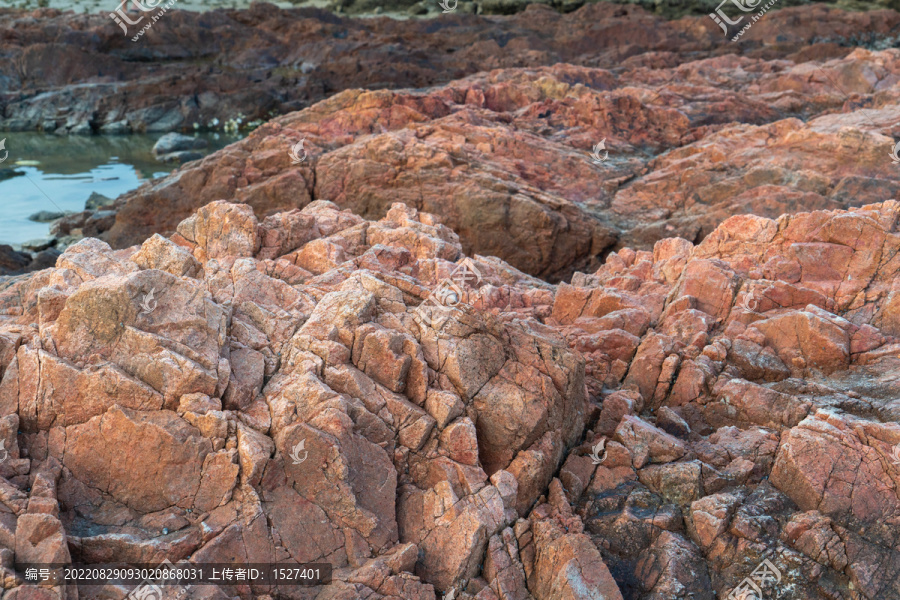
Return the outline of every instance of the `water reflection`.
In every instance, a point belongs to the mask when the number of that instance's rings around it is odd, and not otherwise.
[[[86,200],[95,192],[111,199],[136,188],[146,180],[168,174],[176,166],[156,162],[150,150],[161,135],[95,136],[71,136],[61,137],[36,133],[0,133],[0,139],[6,138],[7,159],[0,166],[0,243],[17,244],[48,235],[49,224],[30,221],[29,216],[40,211],[83,211]],[[209,153],[224,146],[238,138],[212,134],[201,134],[209,143]]]

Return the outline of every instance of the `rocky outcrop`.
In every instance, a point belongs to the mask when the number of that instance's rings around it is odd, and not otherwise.
[[[28,562],[68,562],[70,548],[74,560],[92,562],[112,559],[274,562],[280,560],[332,562],[336,570],[333,594],[352,588],[369,597],[429,598],[477,579],[490,541],[513,525],[539,498],[564,451],[579,441],[587,417],[583,359],[559,336],[531,321],[520,325],[476,309],[454,311],[441,330],[420,325],[413,310],[463,255],[456,235],[431,217],[397,203],[381,221],[367,221],[324,201],[259,222],[249,206],[216,202],[181,223],[173,240],[154,235],[141,246],[119,252],[91,237],[67,249],[54,268],[15,282],[2,293],[2,376],[0,404],[13,423],[4,499],[17,539],[9,549]],[[521,279],[550,288],[493,259],[476,259],[491,290]],[[546,445],[553,456],[541,456],[547,480],[516,470],[516,463]],[[37,482],[48,465],[55,465],[57,485],[39,497]],[[340,250],[342,261],[310,251],[324,243]],[[38,501],[53,501],[53,516],[37,510]]]
[[[249,137],[110,204],[63,218],[56,226],[90,235],[42,263],[44,271],[0,280],[0,569],[8,598],[50,596],[25,585],[17,566],[29,562],[331,562],[333,583],[304,589],[212,586],[197,597],[455,600],[714,600],[744,587],[789,600],[899,598],[900,396],[894,373],[900,365],[900,203],[892,199],[900,183],[892,160],[898,52],[805,43],[827,30],[835,38],[864,27],[876,42],[896,25],[895,12],[848,16],[823,6],[774,12],[754,27],[739,55],[722,55],[707,17],[663,24],[637,9],[597,5],[563,16],[539,7],[491,23],[507,50],[498,53],[476,17],[447,17],[463,31],[429,37],[454,82],[429,89],[346,91],[262,126]],[[284,105],[293,109],[347,86],[429,86],[440,79],[428,69],[384,72],[342,63],[357,37],[394,29],[384,19],[355,24],[314,11],[283,12],[258,4],[248,12],[171,13],[145,40],[148,49],[168,40],[198,24],[237,36],[251,25],[269,42],[299,32],[326,37],[322,61],[293,78]],[[137,80],[159,53],[102,90],[119,126],[157,101],[134,86],[177,96],[185,79]],[[15,77],[38,77],[41,51],[34,43],[17,61]],[[66,597],[123,598],[121,587],[69,586]],[[85,15],[64,39],[107,40]],[[88,44],[66,64],[79,82],[81,64],[107,51]],[[27,271],[29,256],[7,249],[8,271]],[[254,101],[282,93],[270,77],[255,90]],[[527,45],[541,26],[556,33],[555,42]],[[635,45],[652,26],[657,50],[645,53]],[[50,92],[28,105],[38,114],[59,100]],[[221,85],[239,107],[250,87]],[[388,62],[407,51],[394,43],[376,53]],[[45,33],[63,22],[54,11],[42,11]],[[259,45],[229,50],[251,65]],[[161,107],[154,127],[178,129]],[[209,67],[203,85],[220,85],[218,67]],[[270,42],[273,62],[291,46]],[[214,115],[219,99],[195,96]],[[159,74],[189,69],[169,60]],[[221,68],[240,84],[246,70]],[[427,26],[411,21],[403,37]],[[446,53],[449,38],[466,48]]]
[[[878,599],[900,597],[892,569],[900,548],[896,531],[899,437],[896,381],[900,328],[893,318],[900,244],[900,203],[892,201],[847,211],[822,211],[778,217],[738,216],[727,220],[696,246],[677,237],[657,242],[652,251],[619,249],[595,273],[576,273],[571,284],[546,284],[493,257],[465,257],[459,237],[433,216],[397,202],[376,222],[320,200],[258,221],[251,206],[218,201],[179,223],[176,234],[118,251],[91,238],[70,247],[51,269],[13,280],[0,294],[0,437],[8,454],[0,469],[0,547],[17,562],[324,561],[335,565],[333,583],[306,590],[314,597],[529,599],[723,597],[748,582],[793,600],[821,597]],[[230,597],[291,597],[286,590],[231,588]],[[443,279],[465,267],[455,300],[442,301]]]
[[[892,160],[895,82],[898,52],[811,47],[786,57],[764,58],[770,46],[763,46],[756,57],[725,55],[679,63],[677,53],[664,60],[652,52],[636,54],[612,69],[599,68],[596,61],[540,67],[497,69],[424,90],[346,90],[301,111],[268,122],[237,143],[119,198],[113,207],[68,217],[61,221],[120,248],[139,243],[155,233],[171,236],[179,223],[207,203],[223,199],[249,204],[258,219],[326,199],[367,219],[381,219],[396,200],[437,215],[460,236],[464,253],[498,256],[520,270],[549,281],[569,280],[575,271],[594,272],[612,249],[650,250],[661,240],[675,236],[699,243],[730,215],[747,213],[774,219],[785,213],[839,209],[891,199],[900,185]],[[591,353],[615,345],[625,364],[636,340],[619,334],[615,340],[607,335],[578,350]],[[698,263],[686,286],[701,285],[707,276],[731,290],[735,275]],[[735,353],[746,357],[744,369],[773,373],[779,371],[771,356],[747,354],[742,341]],[[560,310],[603,312],[606,305],[625,309],[624,299],[592,298],[596,306],[560,306]],[[343,260],[337,248],[318,242],[303,252]],[[805,247],[804,269],[815,261],[820,245]],[[770,22],[778,28],[783,11],[769,15],[752,32]],[[628,327],[638,331],[651,310]],[[727,293],[715,301],[724,307]],[[817,329],[814,317],[806,326]]]
[[[426,21],[404,21],[405,46],[371,40],[397,34],[386,19],[351,21],[309,10],[284,11],[261,3],[244,12],[171,13],[138,43],[122,40],[109,16],[71,15],[47,9],[28,16],[13,11],[0,17],[0,26],[15,30],[9,52],[20,67],[0,76],[10,82],[0,100],[1,128],[105,131],[110,127],[151,132],[224,126],[232,113],[244,112],[241,123],[308,106],[305,110],[271,121],[238,143],[118,199],[63,218],[52,227],[61,247],[80,236],[99,236],[117,249],[142,242],[154,233],[171,235],[178,224],[208,202],[224,199],[250,204],[258,219],[320,199],[332,201],[368,219],[381,219],[395,200],[438,215],[460,236],[464,252],[498,256],[524,272],[555,282],[597,268],[611,248],[650,249],[656,241],[673,236],[699,242],[730,214],[749,213],[772,218],[797,211],[841,208],[890,199],[900,185],[891,161],[897,52],[842,48],[836,42],[870,35],[874,43],[888,36],[900,17],[894,12],[846,13],[821,6],[792,8],[767,14],[739,44],[728,42],[707,16],[666,22],[637,9],[600,3],[565,16],[535,5],[527,14],[490,20],[443,15],[455,27],[422,33]],[[7,250],[0,271],[7,275],[45,268],[56,260],[55,248],[33,255]],[[319,32],[318,58],[300,60],[287,37],[298,30]],[[200,157],[186,140],[159,146],[160,157],[181,161]],[[396,69],[397,55],[429,43],[419,68]],[[194,31],[210,33],[229,53],[214,60]],[[370,66],[357,38],[376,51]],[[37,86],[57,89],[36,95],[28,90]],[[319,243],[307,252],[332,252]],[[502,33],[502,53],[493,39]],[[67,50],[80,39],[78,52]]]
[[[463,0],[458,3],[448,2],[448,7],[453,7],[461,12],[480,14],[494,14],[507,15],[526,10],[529,5],[538,4],[566,13],[576,10],[593,0],[541,0],[537,2],[530,0]],[[340,13],[357,14],[379,13],[381,11],[404,11],[416,15],[429,13],[440,14],[440,5],[414,0],[392,0],[385,4],[377,4],[370,0],[332,0],[328,7]],[[649,11],[670,18],[686,15],[708,15],[723,6],[719,0],[616,0],[623,5],[636,4]],[[824,3],[854,10],[869,10],[873,8],[883,8],[900,9],[900,4],[895,0],[877,0],[869,4],[865,4],[851,0],[829,0]],[[789,6],[810,4],[809,0],[780,0],[771,7],[772,11]],[[767,5],[760,3],[746,2],[743,6],[758,9]]]
[[[572,310],[574,298],[586,306],[604,306],[596,298],[620,295],[628,307],[643,304],[651,322],[626,369],[616,369],[612,352],[586,354],[589,388],[604,396],[607,388],[625,387],[604,399],[596,433],[589,433],[579,453],[602,455],[589,486],[573,497],[585,513],[585,523],[619,582],[641,598],[669,598],[686,588],[697,597],[707,597],[709,587],[725,596],[767,560],[779,571],[766,582],[787,598],[804,598],[827,594],[848,598],[852,587],[865,598],[899,597],[890,571],[898,545],[889,523],[896,513],[895,460],[900,448],[894,403],[891,371],[896,368],[898,341],[891,318],[897,267],[894,261],[900,205],[893,201],[850,211],[824,211],[770,219],[750,216],[730,217],[695,248],[670,239],[656,244],[653,252],[617,252],[594,275],[577,275],[571,287],[560,287],[549,325],[562,324],[571,344],[620,324],[599,309]],[[647,419],[674,432],[655,429]]]
[[[0,16],[0,37],[6,41],[0,68],[0,129],[72,133],[185,132],[197,127],[230,130],[302,108],[346,89],[423,88],[489,69],[544,66],[559,63],[614,69],[628,61],[654,67],[675,64],[679,56],[690,60],[735,52],[766,58],[783,58],[802,50],[809,57],[845,55],[847,47],[861,42],[884,48],[892,46],[899,17],[896,12],[847,13],[820,5],[774,11],[735,45],[730,41],[705,12],[670,23],[634,5],[591,3],[565,15],[540,2],[511,17],[481,17],[470,15],[472,3],[460,2],[458,14],[438,14],[434,20],[375,18],[354,21],[314,8],[284,10],[259,1],[246,10],[180,11],[176,4],[139,39],[132,41],[148,17],[125,32],[108,16],[112,6],[97,14],[77,14],[47,8],[30,11],[6,9]],[[484,12],[515,12],[525,7],[515,0],[484,0]],[[714,112],[768,112],[772,109],[755,103],[750,107],[719,106]],[[384,8],[382,3],[339,1],[350,10],[355,3]],[[582,0],[566,0],[564,11],[578,8]],[[427,2],[428,9],[436,10],[438,2]]]

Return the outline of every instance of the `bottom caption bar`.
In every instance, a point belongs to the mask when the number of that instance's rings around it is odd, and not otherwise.
[[[209,585],[238,585],[242,584],[312,586],[331,584],[332,566],[328,563],[311,563],[307,564],[287,563],[269,564],[167,563],[148,565],[94,564],[90,565],[70,564],[17,564],[17,571],[24,574],[25,583],[56,585],[65,584],[100,585],[130,585],[149,584],[160,586]]]

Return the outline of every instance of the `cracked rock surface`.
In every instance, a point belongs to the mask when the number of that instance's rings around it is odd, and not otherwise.
[[[900,201],[900,169],[889,159],[898,131],[900,51],[888,47],[900,18],[896,12],[846,13],[823,6],[794,7],[767,15],[729,55],[707,16],[664,23],[636,8],[599,3],[563,16],[541,6],[491,21],[455,14],[429,42],[441,51],[425,59],[401,43],[431,22],[415,22],[401,35],[381,18],[357,24],[315,10],[284,12],[260,3],[248,10],[169,15],[120,73],[111,57],[102,83],[77,67],[121,51],[89,14],[64,33],[56,10],[0,13],[16,68],[0,65],[0,83],[13,81],[0,100],[6,126],[22,107],[52,112],[62,93],[99,94],[109,124],[179,95],[194,78],[233,92],[230,108],[282,98],[284,110],[308,107],[270,121],[242,140],[118,199],[94,232],[64,218],[59,226],[86,234],[40,272],[0,278],[0,581],[3,600],[124,600],[131,590],[115,585],[30,586],[19,566],[26,563],[331,563],[333,582],[312,587],[250,585],[165,588],[164,598],[268,600],[717,600],[744,589],[782,600],[900,600]],[[205,55],[196,20],[221,33],[256,28],[276,62],[299,60],[278,36],[322,36],[320,90],[294,77],[289,98],[262,71],[218,66],[154,53],[173,35]],[[373,32],[393,42],[366,46],[394,77],[345,57]],[[259,63],[262,41],[232,51],[247,64]],[[59,89],[30,97],[28,78],[43,77]],[[78,40],[92,42],[59,66],[53,58]],[[38,28],[58,41],[21,50]],[[16,252],[0,262],[6,271],[20,271],[27,257]],[[478,274],[450,290],[445,283],[462,269]],[[554,42],[530,47],[539,28],[554,32]],[[427,66],[393,68],[410,52]],[[293,164],[288,152],[303,140],[303,160]],[[467,49],[446,52],[450,37]],[[609,156],[592,157],[601,139]]]
[[[180,222],[211,201],[224,200],[249,204],[259,220],[324,199],[370,220],[382,219],[395,201],[439,216],[459,236],[464,253],[497,256],[521,271],[551,282],[569,281],[575,272],[594,272],[611,251],[626,248],[650,251],[659,240],[677,236],[698,244],[730,215],[751,214],[774,219],[785,213],[842,209],[892,199],[900,188],[900,176],[890,158],[897,134],[900,55],[896,49],[870,49],[814,40],[817,26],[847,36],[897,27],[900,15],[892,11],[873,13],[847,13],[822,6],[790,8],[765,16],[740,43],[741,55],[697,40],[698,31],[710,24],[693,17],[661,24],[645,14],[664,38],[617,56],[626,46],[604,43],[590,54],[572,54],[600,34],[573,28],[572,38],[560,34],[561,22],[585,11],[580,20],[635,31],[638,9],[596,4],[566,16],[534,7],[533,23],[556,33],[553,39],[573,47],[555,54],[538,52],[529,40],[507,44],[506,63],[481,62],[482,72],[433,87],[418,81],[415,89],[346,89],[299,111],[271,120],[242,140],[121,197],[85,230],[86,212],[61,220],[60,231],[80,230],[119,248],[141,243],[155,233],[171,236]],[[343,249],[319,241],[303,253],[344,261]],[[520,45],[543,58],[518,62]],[[289,152],[302,141],[302,162],[293,161]],[[807,248],[805,263],[815,262],[816,245]],[[593,157],[596,144],[606,146]]]
[[[480,276],[462,302],[444,307],[445,320],[422,320],[419,307],[466,258],[458,236],[431,214],[395,202],[380,220],[368,220],[325,200],[259,220],[249,205],[217,201],[178,224],[176,234],[117,251],[93,237],[71,246],[52,268],[7,282],[0,293],[0,434],[10,456],[0,464],[0,550],[7,599],[51,593],[26,587],[14,564],[26,562],[330,562],[335,569],[331,585],[303,588],[197,586],[203,598],[304,598],[651,599],[724,597],[767,560],[778,570],[765,588],[780,598],[898,599],[900,444],[896,374],[900,363],[900,322],[896,318],[900,261],[900,202],[787,215],[777,218],[732,216],[697,245],[676,237],[656,242],[651,250],[620,249],[593,273],[576,273],[570,284],[552,285],[481,254],[467,258]],[[67,597],[125,598],[124,587],[68,586]]]

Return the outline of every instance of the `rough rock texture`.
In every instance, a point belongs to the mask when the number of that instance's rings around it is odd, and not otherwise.
[[[297,110],[345,89],[418,88],[448,81],[487,69],[549,65],[561,62],[612,69],[644,52],[655,66],[671,63],[676,56],[695,58],[739,52],[771,58],[787,56],[813,43],[806,53],[831,56],[847,53],[837,45],[871,44],[891,47],[900,17],[895,12],[847,13],[820,5],[773,11],[736,45],[730,41],[707,15],[668,22],[638,7],[606,3],[590,4],[573,13],[561,14],[539,3],[512,17],[480,17],[460,12],[440,15],[434,20],[348,19],[314,8],[283,10],[260,1],[247,10],[216,10],[202,13],[177,10],[177,3],[138,40],[131,40],[148,19],[131,27],[128,35],[109,17],[110,6],[98,14],[72,14],[49,8],[32,11],[0,9],[0,39],[4,40],[0,70],[0,130],[40,130],[60,133],[188,131],[197,125],[217,129]]]
[[[748,215],[728,218],[697,247],[680,240],[659,241],[652,252],[621,250],[593,275],[576,275],[571,286],[560,286],[548,325],[564,325],[567,339],[576,346],[599,335],[609,337],[622,325],[602,310],[576,310],[574,306],[603,306],[598,299],[615,294],[622,306],[642,305],[650,324],[626,365],[611,349],[586,354],[588,388],[604,399],[595,432],[589,431],[579,452],[587,455],[598,441],[607,440],[604,459],[574,503],[627,598],[724,597],[767,558],[779,571],[779,582],[769,581],[769,593],[781,598],[899,598],[894,566],[898,550],[895,521],[898,513],[897,471],[900,443],[894,372],[900,360],[900,332],[895,315],[900,204],[892,201],[849,211],[822,211],[770,219]],[[621,418],[614,433],[606,423]]]
[[[447,4],[461,12],[480,14],[511,14],[525,10],[529,5],[538,4],[563,12],[571,12],[595,0],[461,0],[456,6],[452,1]],[[421,0],[389,0],[385,2],[377,2],[373,0],[330,0],[328,7],[342,13],[369,13],[387,10],[392,12],[406,9],[409,14],[419,15],[428,13],[441,14],[440,4],[426,2]],[[614,0],[620,4],[636,4],[651,12],[671,18],[687,15],[707,15],[722,6],[721,0]],[[900,9],[899,0],[875,0],[871,2],[862,2],[858,0],[828,0],[824,3],[855,10],[870,10],[876,8]],[[769,8],[773,11],[789,6],[811,4],[810,0],[780,0]],[[767,5],[760,0],[750,0],[742,4],[749,8],[760,8]],[[735,13],[738,9],[728,5],[725,12]]]
[[[514,525],[539,499],[564,453],[580,440],[587,417],[583,359],[557,334],[531,318],[507,320],[482,309],[456,310],[441,331],[418,324],[412,311],[463,256],[457,235],[431,217],[397,203],[381,221],[368,221],[323,201],[258,222],[249,206],[216,201],[181,223],[172,241],[156,235],[140,246],[118,252],[90,237],[68,248],[54,268],[12,282],[0,294],[0,411],[11,421],[7,442],[12,460],[1,462],[0,503],[9,516],[9,550],[22,562],[105,561],[224,560],[332,562],[337,582],[321,593],[323,598],[352,589],[362,597],[428,598],[478,577],[490,541]],[[516,303],[550,302],[553,288],[494,259],[476,259],[492,291],[519,282]],[[340,249],[341,261],[309,250],[324,244]],[[541,473],[518,469],[525,456],[541,462]]]
[[[715,600],[752,581],[766,597],[788,600],[900,600],[900,201],[900,176],[889,156],[897,132],[898,50],[850,49],[823,40],[863,27],[877,41],[899,23],[895,12],[846,16],[821,6],[775,12],[752,28],[744,56],[709,56],[709,22],[688,19],[664,26],[637,10],[598,4],[565,17],[537,7],[496,26],[554,26],[580,64],[539,65],[559,57],[510,35],[490,71],[427,90],[347,91],[263,126],[246,139],[119,200],[92,231],[41,272],[0,280],[0,565],[5,599],[51,596],[21,585],[24,562],[331,562],[334,583],[311,588],[213,587],[196,597],[256,599]],[[655,53],[627,47],[620,19],[645,19],[662,41]],[[70,586],[65,597],[124,599],[122,587]],[[291,31],[268,6],[238,14],[249,23]],[[614,41],[590,47],[579,37],[597,15]],[[451,295],[441,282],[463,264],[479,274]],[[302,12],[335,40],[346,22]],[[604,137],[611,156],[592,165],[591,150]],[[12,271],[25,269],[23,256],[6,252]],[[487,52],[471,37],[468,61]],[[201,16],[213,26],[229,12]],[[353,65],[363,80],[378,72]],[[289,155],[304,140],[302,161]],[[55,12],[41,26],[53,32]]]
[[[225,199],[251,205],[258,219],[325,199],[368,219],[381,219],[396,201],[436,214],[460,236],[465,253],[498,256],[520,270],[552,282],[569,279],[575,271],[593,272],[613,248],[651,249],[658,240],[676,236],[698,243],[729,215],[747,213],[773,218],[785,213],[842,208],[892,199],[900,187],[900,174],[890,158],[899,114],[896,103],[900,55],[896,49],[875,51],[824,43],[802,46],[818,27],[829,28],[827,39],[889,31],[900,24],[897,12],[846,13],[820,6],[788,9],[767,15],[738,43],[729,43],[727,56],[724,48],[709,49],[695,37],[712,25],[711,19],[662,23],[634,8],[593,5],[578,11],[579,21],[534,7],[528,26],[543,26],[566,51],[539,50],[528,38],[511,38],[495,61],[478,62],[484,68],[503,67],[433,88],[410,90],[346,90],[301,111],[270,121],[237,143],[119,198],[88,230],[118,248],[140,243],[154,233],[172,235],[178,223],[209,202]],[[664,37],[658,43],[628,46],[605,39],[610,30],[636,28],[635,20]],[[317,241],[303,256],[330,256],[335,264],[343,260],[342,249]],[[635,339],[606,340],[627,354]],[[591,149],[603,140],[606,148],[595,162]],[[570,64],[510,68],[566,59]],[[806,261],[815,261],[817,246],[808,246]],[[443,61],[464,51],[433,53]],[[517,61],[524,47],[532,61]],[[582,29],[602,23],[604,32]]]
[[[259,221],[250,206],[217,201],[178,224],[178,234],[121,250],[88,238],[69,248],[52,268],[7,282],[0,295],[0,435],[9,457],[0,463],[0,550],[19,562],[299,561],[329,561],[336,567],[332,585],[297,589],[223,588],[224,597],[323,598],[606,599],[724,598],[762,565],[777,569],[760,586],[778,598],[897,599],[900,429],[898,280],[900,273],[900,203],[891,201],[847,211],[816,211],[771,219],[748,215],[729,218],[697,246],[677,237],[656,242],[652,251],[620,249],[592,274],[576,273],[571,284],[548,285],[495,258],[475,256],[470,264],[479,272],[460,303],[444,306],[446,320],[424,321],[419,307],[465,257],[458,236],[430,214],[396,203],[376,222],[321,201]],[[92,588],[81,595],[116,598],[115,591]],[[18,581],[10,560],[3,566],[13,592]]]
[[[621,4],[636,4],[651,12],[672,18],[688,14],[701,15],[705,16],[723,6],[720,0],[614,0]],[[526,9],[528,5],[534,3],[530,0],[474,0],[475,11],[479,14],[509,14]],[[882,8],[900,9],[899,0],[875,0],[871,2],[862,2],[858,0],[827,0],[822,3],[855,10],[867,10]],[[540,0],[538,3],[550,6],[560,11],[569,12],[592,0]],[[810,4],[810,0],[779,0],[770,7],[771,12],[790,6]],[[761,8],[768,4],[754,0],[748,0],[742,4],[749,8]],[[350,7],[364,7],[372,0],[354,0]],[[734,15],[737,9],[730,5],[726,5],[726,14]],[[396,0],[401,7],[412,0]],[[346,4],[349,0],[336,0],[336,4]]]

